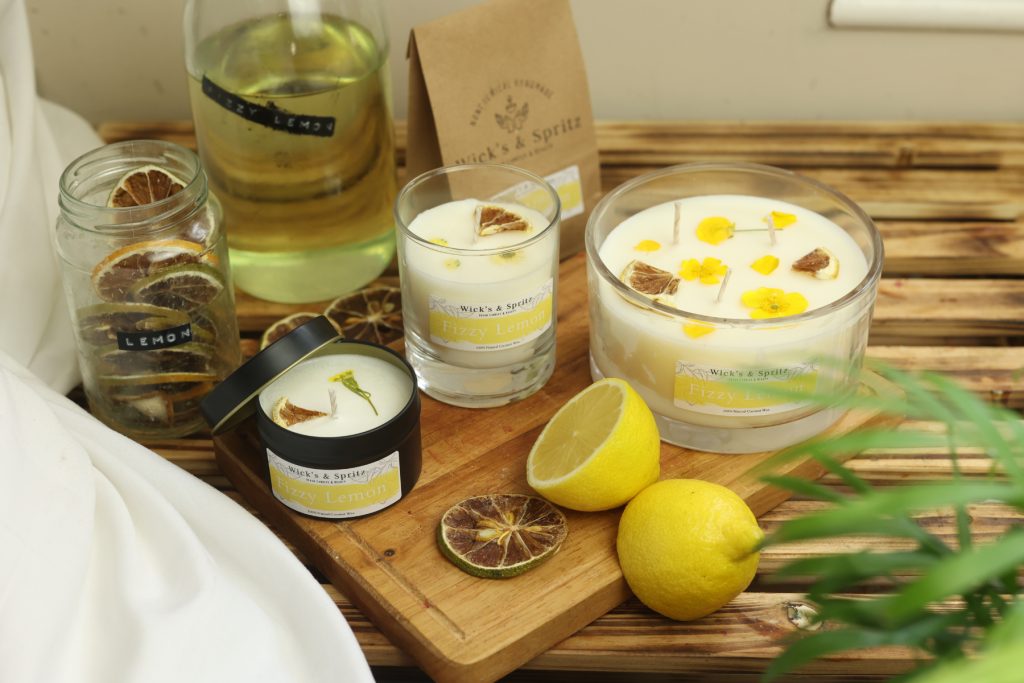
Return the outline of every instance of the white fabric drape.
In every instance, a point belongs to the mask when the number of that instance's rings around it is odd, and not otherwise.
[[[94,133],[78,117],[36,98],[24,0],[0,0],[0,681],[7,683],[225,683],[312,683],[373,681],[352,631],[321,587],[274,535],[233,501],[145,448],[105,427],[62,395],[77,382],[76,356],[51,238],[57,214],[57,183],[60,172],[75,156],[100,144]]]

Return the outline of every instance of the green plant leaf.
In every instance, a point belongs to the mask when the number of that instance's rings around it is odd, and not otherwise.
[[[941,631],[956,622],[956,615],[930,615],[911,627],[898,631],[872,630],[846,628],[827,631],[818,631],[794,641],[784,652],[771,663],[764,673],[763,680],[769,682],[813,660],[836,652],[888,645],[912,646]]]
[[[774,486],[802,495],[819,500],[831,502],[842,502],[846,497],[836,490],[799,477],[779,475],[777,476],[766,476],[761,479]]]
[[[940,601],[946,598],[968,592],[988,582],[997,580],[1007,571],[1024,563],[1024,530],[1017,529],[1007,533],[993,543],[949,556],[939,562],[918,579],[908,584],[897,594],[882,599],[887,617],[892,623],[899,623],[920,610],[921,605]]]
[[[1024,661],[1024,641],[1018,640],[1001,643],[998,647],[985,651],[983,655],[972,659],[960,659],[931,667],[921,675],[912,677],[913,683],[1020,683],[1022,676],[1021,666]]]
[[[864,551],[850,553],[804,558],[787,564],[776,571],[772,578],[812,577],[817,576],[821,577],[814,587],[825,592],[839,592],[856,584],[865,579],[890,576],[895,572],[922,572],[935,564],[938,558],[935,554],[917,551],[895,552],[887,553]],[[832,588],[822,588],[823,584],[836,585]]]

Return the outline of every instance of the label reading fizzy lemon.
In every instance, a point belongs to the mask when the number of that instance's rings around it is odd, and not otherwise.
[[[501,302],[477,303],[464,303],[433,295],[429,298],[429,326],[431,340],[435,343],[454,349],[479,351],[507,349],[517,347],[538,337],[551,327],[552,315],[553,280],[549,279],[538,290]]]
[[[767,415],[785,412],[807,406],[808,402],[772,396],[759,392],[757,388],[773,388],[809,394],[814,392],[817,386],[819,369],[813,362],[788,366],[761,368],[725,368],[677,360],[674,393],[674,404],[678,407],[709,415]]]
[[[272,490],[276,498],[294,510],[319,517],[346,518],[365,515],[387,507],[401,498],[400,465],[398,450],[371,464],[349,469],[319,469],[300,466],[286,461],[268,449],[267,453]]]

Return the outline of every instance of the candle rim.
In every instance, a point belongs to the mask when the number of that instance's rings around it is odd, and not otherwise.
[[[675,165],[636,177],[620,185],[604,196],[594,208],[588,220],[585,236],[585,247],[587,258],[602,279],[606,281],[630,303],[678,318],[732,327],[763,328],[775,328],[824,317],[856,303],[880,281],[884,258],[884,245],[876,225],[864,210],[843,193],[819,181],[797,173],[768,165],[742,162],[697,162]],[[784,178],[804,184],[833,197],[866,226],[874,253],[864,277],[848,292],[836,300],[817,308],[796,315],[770,319],[731,318],[696,313],[657,302],[631,289],[611,272],[600,256],[600,245],[595,244],[595,221],[612,202],[636,187],[666,176],[681,173],[687,174],[702,171],[744,171]],[[646,206],[642,211],[658,205]]]
[[[489,256],[526,248],[542,240],[555,227],[561,223],[561,198],[545,179],[527,170],[508,164],[458,164],[434,169],[421,174],[407,183],[402,189],[396,199],[393,212],[399,233],[417,244],[434,252],[455,256]],[[411,222],[407,225],[400,215],[399,209],[405,197],[417,186],[437,176],[482,169],[487,170],[504,170],[523,176],[545,190],[553,200],[554,213],[545,227],[524,241],[509,245],[484,249],[462,248],[440,245],[414,233],[410,229]],[[451,202],[475,199],[482,202],[487,201],[469,197],[462,199],[455,199],[433,206],[429,210]],[[542,215],[541,211],[533,209]],[[422,215],[423,210],[416,215]]]

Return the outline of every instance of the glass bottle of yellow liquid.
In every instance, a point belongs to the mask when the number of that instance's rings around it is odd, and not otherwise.
[[[188,0],[185,13],[186,55],[191,101],[199,150],[212,189],[222,204],[235,284],[254,296],[278,302],[307,302],[328,299],[361,287],[377,277],[390,264],[394,251],[392,208],[397,188],[386,31],[377,0]]]

